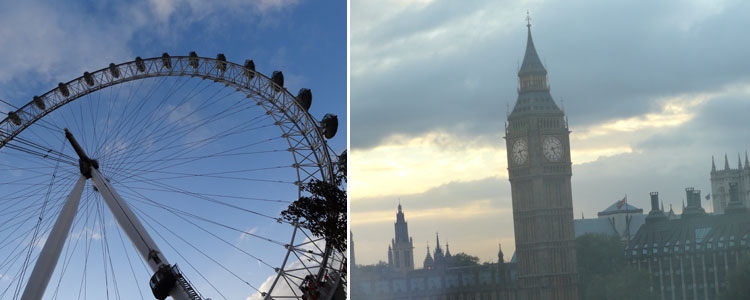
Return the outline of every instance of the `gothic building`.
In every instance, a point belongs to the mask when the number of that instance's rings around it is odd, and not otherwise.
[[[424,261],[423,268],[428,270],[433,269],[437,270],[446,268],[452,266],[452,256],[449,249],[448,244],[446,244],[446,250],[444,255],[442,249],[440,246],[439,236],[436,232],[436,247],[433,255],[430,254],[429,245],[427,248],[427,254]]]
[[[446,243],[445,253],[440,245],[439,237],[436,233],[436,246],[432,254],[428,247],[423,269],[417,269],[411,268],[405,271],[405,267],[396,264],[397,250],[402,248],[398,244],[398,237],[394,239],[389,247],[389,264],[382,263],[375,265],[352,265],[351,277],[356,279],[351,282],[351,299],[406,300],[422,299],[427,300],[439,299],[450,300],[468,299],[521,300],[518,296],[518,291],[513,280],[514,264],[504,262],[502,250],[498,251],[498,262],[472,265],[462,264],[455,261]],[[397,237],[403,234],[408,235],[403,212],[399,204],[396,226]],[[353,242],[350,256],[354,257]],[[409,246],[411,246],[411,238],[409,238]]]
[[[736,169],[730,168],[729,161],[725,154],[725,161],[723,170],[717,170],[712,156],[712,168],[710,173],[712,193],[713,205],[714,212],[719,214],[724,213],[730,199],[729,188],[729,184],[737,184],[739,200],[747,207],[750,205],[750,164],[748,160],[747,151],[745,157],[744,168],[739,155]]]
[[[547,81],[547,72],[536,52],[530,31],[529,23],[526,50],[522,65],[518,73],[519,79],[518,95],[514,108],[508,116],[505,135],[507,150],[509,180],[511,185],[518,274],[521,299],[556,299],[565,300],[578,298],[576,262],[571,185],[571,169],[569,131],[564,113],[552,99]]]
[[[412,238],[408,234],[408,225],[405,219],[401,204],[398,205],[397,219],[394,225],[395,229],[395,236],[388,248],[388,265],[394,270],[400,272],[406,272],[414,269],[413,248],[414,250]]]
[[[701,192],[690,187],[686,189],[687,205],[679,218],[670,219],[659,207],[658,193],[651,193],[651,211],[647,216],[646,221],[625,249],[626,260],[633,266],[650,274],[648,288],[663,300],[678,299],[720,299],[727,286],[727,277],[743,256],[750,255],[750,215],[740,200],[738,183],[731,183],[728,188],[730,200],[722,214],[707,214],[701,206]]]

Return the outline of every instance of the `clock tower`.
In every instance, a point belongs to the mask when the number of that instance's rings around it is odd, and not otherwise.
[[[522,65],[518,73],[519,79],[518,97],[513,109],[508,116],[505,135],[507,148],[509,180],[511,184],[515,239],[519,281],[521,289],[519,299],[550,300],[565,300],[578,299],[576,262],[571,185],[570,133],[564,113],[552,99],[547,81],[547,72],[536,52],[528,24],[528,33],[526,50]]]

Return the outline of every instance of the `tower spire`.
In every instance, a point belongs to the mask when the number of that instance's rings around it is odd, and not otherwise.
[[[730,169],[729,166],[727,154],[725,152],[725,165],[724,170],[728,170]]]
[[[738,154],[738,170],[741,170],[742,168],[742,163],[739,151]]]
[[[745,168],[749,168],[750,166],[749,161],[748,163],[748,158],[747,149],[745,152]]]
[[[439,249],[440,249],[439,235],[436,231],[436,250]]]
[[[712,157],[712,167],[711,172],[716,172],[716,168],[713,154]]]

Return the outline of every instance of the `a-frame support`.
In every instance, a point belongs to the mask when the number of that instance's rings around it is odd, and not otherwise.
[[[107,179],[102,176],[98,169],[98,161],[89,158],[69,131],[65,129],[65,135],[79,156],[80,171],[82,175],[76,184],[47,240],[24,291],[21,300],[37,300],[41,299],[54,269],[76,213],[83,187],[87,178],[91,178],[94,186],[99,192],[123,231],[125,232],[141,256],[160,279],[165,279],[171,283],[167,286],[169,295],[175,300],[195,300],[201,298],[179,272],[170,265],[142,224],[127,204],[117,193]],[[152,290],[154,290],[153,282],[150,282]]]

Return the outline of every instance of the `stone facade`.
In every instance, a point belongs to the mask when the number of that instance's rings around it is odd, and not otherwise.
[[[750,165],[748,161],[747,153],[745,153],[745,161],[743,166],[738,153],[737,169],[732,169],[729,164],[728,158],[725,154],[724,167],[722,170],[717,170],[712,157],[711,181],[712,205],[715,213],[724,213],[730,199],[729,189],[729,185],[734,183],[738,184],[740,201],[747,207],[750,207]]]
[[[547,82],[547,72],[538,57],[532,39],[529,26],[526,54],[518,74],[519,82],[518,97],[512,112],[508,115],[505,136],[507,146],[509,178],[511,185],[518,274],[519,296],[523,299],[556,299],[563,300],[578,299],[576,262],[571,185],[571,169],[569,131],[564,113],[552,99]]]
[[[454,260],[447,245],[444,253],[440,245],[439,238],[436,234],[436,250],[431,254],[428,248],[423,269],[412,269],[406,270],[403,266],[395,264],[395,252],[389,245],[389,263],[382,262],[376,265],[360,265],[352,264],[351,276],[353,279],[351,285],[351,299],[404,300],[408,299],[441,300],[458,300],[471,299],[494,300],[511,300],[522,299],[517,297],[517,289],[513,284],[514,264],[504,262],[503,252],[499,250],[497,263],[486,263],[479,265],[458,265]],[[397,216],[396,229],[397,236],[407,233],[404,215],[400,205]],[[353,241],[350,255],[354,256]],[[411,245],[411,237],[408,244]],[[394,241],[399,240],[398,236]]]
[[[357,278],[351,288],[351,299],[406,300],[456,300],[471,299],[494,300],[514,300],[519,299],[515,291],[507,280],[507,271],[503,268],[508,264],[500,263],[461,267],[453,267],[440,270],[419,269],[405,273],[393,273],[386,268],[376,266],[358,267],[352,271],[352,276]]]

